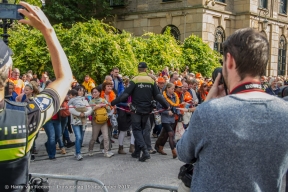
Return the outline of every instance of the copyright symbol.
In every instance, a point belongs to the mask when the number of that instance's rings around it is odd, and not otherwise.
[[[9,186],[7,185],[5,185],[5,189],[9,189]]]

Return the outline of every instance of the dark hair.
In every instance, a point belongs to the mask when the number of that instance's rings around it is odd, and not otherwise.
[[[269,44],[267,38],[263,36],[263,35],[256,31],[251,28],[243,28],[245,29],[240,29],[235,32],[230,36],[227,39],[223,44],[223,51],[225,60],[226,62],[227,53],[230,53],[234,59],[236,64],[236,68],[241,79],[242,80],[248,75],[255,77],[264,75],[266,70],[267,65],[269,56]]]
[[[68,91],[68,95],[77,96],[78,96],[78,91],[74,89]]]
[[[111,81],[104,81],[102,85],[102,90],[105,91],[107,85],[113,85],[113,82]]]
[[[101,92],[102,91],[100,86],[96,86],[98,87],[95,87],[91,89],[91,93],[95,90],[97,90],[100,94]]]
[[[80,89],[83,89],[84,95],[84,97],[87,91],[83,85],[79,85],[74,88],[76,91],[82,90]]]

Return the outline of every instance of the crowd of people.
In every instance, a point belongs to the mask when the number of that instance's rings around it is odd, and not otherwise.
[[[92,135],[89,145],[89,156],[93,156],[94,143],[99,141],[100,130],[103,136],[102,145],[104,157],[111,158],[114,154],[111,149],[112,138],[118,138],[119,143],[118,154],[126,154],[123,147],[124,135],[132,128],[130,147],[131,156],[143,162],[151,158],[149,154],[159,153],[165,156],[164,146],[168,139],[173,158],[177,158],[191,167],[189,174],[183,169],[184,175],[188,175],[179,187],[179,191],[280,191],[282,179],[288,168],[287,158],[288,132],[286,126],[288,122],[287,114],[288,104],[285,100],[275,97],[283,94],[281,86],[288,84],[284,77],[270,77],[260,76],[265,73],[269,57],[269,41],[260,33],[250,28],[237,30],[223,42],[223,62],[222,75],[217,74],[214,81],[199,74],[190,72],[187,66],[183,72],[166,67],[156,75],[151,69],[148,73],[148,66],[144,61],[138,64],[138,75],[130,79],[119,74],[120,70],[116,66],[99,85],[87,74],[83,83],[79,84],[76,79],[72,80],[72,72],[66,55],[58,40],[53,28],[40,8],[24,2],[19,2],[24,8],[17,11],[27,17],[18,22],[34,27],[41,32],[47,44],[55,74],[55,80],[49,80],[49,74],[44,72],[40,81],[31,70],[21,77],[19,69],[14,68],[10,76],[13,63],[11,49],[0,39],[0,102],[1,122],[5,129],[0,132],[0,148],[1,190],[12,191],[29,191],[29,161],[37,151],[35,147],[35,139],[42,125],[47,135],[47,141],[45,145],[49,159],[54,160],[58,144],[61,154],[66,154],[65,147],[75,146],[75,157],[78,161],[83,159],[81,150],[88,121],[92,121]],[[153,126],[153,137],[158,137],[153,150],[151,144],[151,130]],[[179,138],[178,125],[187,130]],[[75,143],[70,140],[68,131],[75,133]],[[6,188],[12,185],[12,189]],[[176,135],[178,140],[176,145]]]
[[[131,112],[131,97],[113,107],[111,106],[111,102],[121,95],[128,86],[131,79],[127,76],[122,77],[119,68],[116,67],[112,69],[111,73],[106,75],[102,83],[97,84],[89,75],[86,75],[82,83],[79,84],[75,77],[66,98],[62,104],[60,109],[43,127],[47,135],[47,141],[45,145],[49,159],[54,160],[57,150],[63,155],[67,154],[65,148],[69,148],[75,146],[75,158],[82,161],[81,147],[83,147],[84,134],[89,120],[92,126],[92,137],[89,143],[89,156],[92,156],[95,142],[100,143],[99,138],[102,134],[102,140],[100,146],[105,157],[111,157],[115,154],[110,150],[114,139],[118,139],[119,147],[118,154],[126,154],[123,146],[124,136],[131,136],[129,151],[133,156],[135,139],[132,131]],[[166,101],[170,105],[170,110],[164,110],[158,101],[152,110],[160,112],[150,114],[148,128],[145,135],[145,141],[150,154],[158,152],[163,155],[168,155],[164,151],[164,145],[168,141],[173,155],[173,159],[177,157],[175,137],[175,132],[176,126],[179,121],[183,121],[183,116],[191,117],[192,113],[198,105],[204,102],[214,81],[209,77],[204,77],[199,73],[190,72],[188,67],[182,72],[166,67],[156,75],[153,70],[147,71],[147,75],[156,82],[157,88]],[[14,68],[9,81],[9,93],[11,101],[26,102],[37,95],[42,90],[52,82],[47,72],[43,72],[40,79],[30,70],[21,76],[19,68]],[[282,76],[262,76],[261,81],[262,87],[268,94],[277,96],[281,86],[286,85],[287,80]],[[118,127],[114,128],[111,126],[110,119],[106,118],[105,123],[99,123],[95,122],[96,110],[104,107],[108,115],[117,114]],[[34,160],[37,153],[34,140],[31,160]],[[151,145],[151,137],[157,138],[154,148]],[[75,134],[75,141],[71,141],[69,134]],[[183,123],[184,128],[188,128],[188,123]],[[159,118],[160,123],[157,123],[156,118]]]

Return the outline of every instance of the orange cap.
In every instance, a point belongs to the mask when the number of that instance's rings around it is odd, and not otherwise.
[[[212,80],[211,82],[210,80],[207,85],[210,86],[214,85],[213,84]]]
[[[174,85],[177,87],[183,87],[183,85],[181,81],[179,80],[178,80],[174,82]]]
[[[202,78],[202,77],[201,73],[196,73],[196,78]]]
[[[158,83],[165,83],[166,82],[164,78],[163,77],[159,77],[157,80]]]

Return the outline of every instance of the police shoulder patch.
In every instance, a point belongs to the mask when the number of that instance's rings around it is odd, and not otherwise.
[[[51,105],[53,100],[51,99],[53,98],[49,98],[44,96],[41,96],[33,98],[33,100],[35,103],[39,108],[41,112],[46,111]]]

